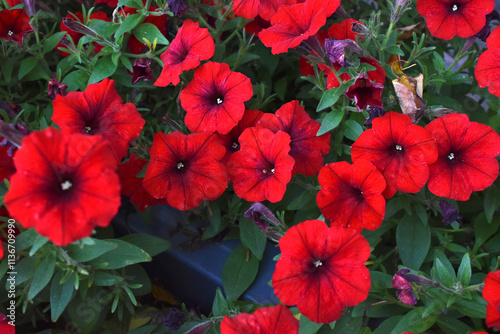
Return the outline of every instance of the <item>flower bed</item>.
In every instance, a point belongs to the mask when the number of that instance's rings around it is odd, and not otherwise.
[[[286,0],[203,0],[3,0],[0,12],[0,157],[1,275],[2,279],[0,332],[5,333],[234,333],[484,333],[500,330],[500,227],[498,182],[500,146],[499,87],[500,17],[493,0]]]

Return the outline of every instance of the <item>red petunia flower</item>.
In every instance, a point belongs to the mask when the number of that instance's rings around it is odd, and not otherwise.
[[[220,162],[225,154],[225,149],[216,139],[215,135],[208,133],[200,133],[185,135],[179,132],[167,134],[159,133],[154,135],[153,144],[150,152],[151,160],[146,170],[146,174],[143,183],[145,189],[156,198],[166,198],[169,205],[180,210],[187,210],[195,208],[201,204],[203,199],[214,200],[222,194],[228,185],[228,174],[225,166]]]
[[[473,191],[479,191],[488,187],[495,181],[499,174],[499,164],[495,157],[500,154],[500,136],[489,126],[474,122],[470,122],[468,116],[464,114],[453,113],[439,117],[428,124],[425,128],[436,140],[439,156],[436,162],[430,165],[429,190],[435,195],[462,201],[468,200]]]
[[[271,19],[271,27],[263,30],[259,33],[259,37],[264,45],[268,47],[272,47],[272,54],[287,52],[289,48],[293,48],[299,45],[303,41],[317,33],[322,26],[326,23],[327,11],[333,13],[340,4],[340,0],[330,1],[327,7],[322,0],[308,0],[303,3],[300,3],[288,6],[282,6],[278,8],[277,12]]]
[[[7,2],[9,5],[9,6],[13,7],[22,3],[22,1],[20,0],[7,0]]]
[[[91,135],[98,134],[102,135],[104,139],[109,141],[113,149],[114,155],[118,163],[127,153],[129,143],[138,137],[145,123],[145,121],[132,103],[123,104],[122,100],[115,89],[114,81],[106,78],[102,82],[89,85],[84,92],[71,92],[64,96],[58,95],[53,102],[53,112],[52,121],[58,125],[65,133],[82,133]]]
[[[391,198],[398,190],[408,193],[418,192],[426,183],[429,177],[429,164],[436,162],[438,155],[436,143],[433,137],[423,128],[417,125],[412,125],[411,119],[405,115],[390,111],[381,117],[374,118],[372,128],[363,132],[353,144],[351,150],[352,161],[355,162],[360,159],[370,160],[384,176],[387,186],[383,193],[385,198]]]
[[[294,158],[295,164],[291,174],[300,173],[307,176],[311,176],[317,174],[325,162],[323,156],[329,152],[330,148],[330,134],[328,133],[318,136],[316,135],[321,125],[320,123],[312,119],[302,106],[300,106],[299,101],[295,100],[285,104],[273,114],[264,114],[258,124],[275,132],[281,130],[289,134],[291,139],[289,155]]]
[[[324,38],[333,38],[337,40],[344,40],[348,39],[351,40],[356,41],[356,37],[359,33],[352,31],[352,24],[358,24],[363,25],[363,23],[353,19],[349,18],[344,20],[340,23],[336,23],[331,25],[327,32],[327,36]]]
[[[249,19],[253,19],[258,16],[262,17],[264,20],[269,21],[281,6],[294,4],[297,2],[294,0],[234,0],[232,9],[233,9],[235,15]]]
[[[11,147],[9,146],[1,146],[0,144],[0,182],[2,182],[6,179],[9,180],[10,178],[15,172],[16,171],[13,160],[12,153],[10,153]],[[2,137],[0,137],[0,142],[2,141]]]
[[[489,328],[494,327],[500,329],[500,269],[499,271],[491,272],[486,276],[482,293],[483,297],[488,303],[486,311],[486,324]]]
[[[284,333],[291,334],[298,334],[299,326],[299,320],[297,320],[289,309],[282,305],[276,305],[278,306],[266,307],[257,309],[253,314],[241,313],[234,317],[224,317],[221,323],[221,334],[280,334]]]
[[[67,32],[63,38],[69,35],[73,41],[75,45],[78,45],[79,40],[85,35],[80,32],[75,31],[71,29],[65,25],[63,19],[60,24],[60,30]],[[110,22],[110,20],[105,13],[101,11],[97,11],[92,13],[88,18],[92,20],[93,19],[101,20]],[[68,14],[65,18],[73,20],[78,19],[78,21],[83,22],[83,12],[77,12],[73,14]],[[67,48],[63,43],[59,42],[56,47],[56,49],[62,56],[67,57],[71,54],[58,48]],[[96,54],[100,52],[104,46],[95,42],[93,43],[94,49]]]
[[[495,96],[500,97],[500,69],[498,66],[498,61],[500,58],[500,28],[496,27],[491,33],[487,39],[486,42],[488,49],[479,56],[475,70],[475,77],[478,82],[479,87],[483,88],[489,85],[488,91]]]
[[[281,200],[286,190],[286,185],[291,179],[291,173],[294,164],[294,160],[288,153],[290,150],[290,136],[281,130],[274,134],[270,129],[252,127],[247,129],[240,135],[239,142],[241,146],[239,151],[232,154],[227,164],[230,178],[233,183],[234,190],[237,195],[247,201],[256,202],[260,202],[266,199],[274,203]]]
[[[176,85],[180,82],[179,75],[183,72],[195,68],[199,65],[201,60],[205,60],[209,59],[213,56],[215,48],[214,42],[207,28],[199,28],[199,23],[188,19],[184,21],[183,26],[180,27],[175,38],[170,44],[168,49],[160,55],[164,64],[162,72],[154,85],[163,87],[171,84]]]
[[[5,314],[0,313],[0,332],[4,334],[15,334],[15,326],[14,326],[9,323],[10,321]]]
[[[194,71],[194,79],[181,91],[180,96],[181,105],[186,111],[185,123],[192,132],[217,131],[222,134],[228,133],[238,122],[243,116],[245,109],[244,102],[250,99],[253,94],[253,89],[249,78],[240,73],[230,71],[229,65],[222,63],[208,62]]]
[[[464,38],[471,37],[480,31],[486,25],[486,15],[493,11],[495,4],[495,0],[417,0],[417,9],[420,14],[426,18],[427,27],[432,35],[437,38],[449,40],[456,36]]]
[[[90,136],[79,134],[66,135],[53,127],[40,131],[34,132],[23,138],[22,145],[14,157],[16,172],[11,178],[11,186],[5,197],[5,204],[11,216],[25,228],[36,228],[38,233],[48,238],[58,246],[63,246],[90,235],[95,226],[107,227],[118,210],[120,203],[120,186],[118,177],[115,172],[116,163],[109,143],[100,136]]]
[[[344,307],[356,305],[367,298],[371,283],[369,271],[363,263],[370,257],[370,246],[364,237],[355,230],[336,226],[329,227],[321,220],[309,220],[292,227],[287,232],[279,241],[281,256],[277,263],[272,279],[272,284],[276,296],[286,305],[297,305],[298,310],[312,321],[319,323],[329,323],[340,318]]]
[[[96,3],[98,3],[106,4],[110,7],[116,7],[118,3],[118,0],[95,0]]]
[[[29,22],[30,18],[23,9],[14,9],[12,10],[6,9],[0,11],[0,38],[7,40],[13,41],[21,45],[22,45],[24,36],[33,31],[33,28]]]
[[[386,186],[385,180],[380,172],[369,162],[365,160],[358,160],[352,165],[346,162],[331,163],[323,167],[320,172],[318,178],[320,184],[322,188],[317,195],[317,200],[318,206],[325,218],[331,220],[332,225],[347,227],[360,231],[364,229],[373,230],[379,227],[383,220],[385,213],[385,200],[382,194]]]
[[[374,81],[370,81],[363,73],[355,82],[345,93],[346,96],[351,99],[354,99],[356,107],[359,112],[369,106],[376,106],[381,107],[383,106],[382,97],[382,92],[384,85]]]
[[[127,72],[132,75],[132,84],[134,84],[141,80],[147,81],[151,81],[154,79],[153,74],[151,71],[151,60],[148,58],[138,58],[134,61],[133,68],[133,72],[129,71]]]
[[[226,153],[225,157],[223,161],[227,162],[229,158],[232,154],[240,149],[240,145],[238,139],[245,129],[256,126],[257,123],[264,114],[262,111],[256,110],[251,110],[247,109],[244,113],[243,117],[238,123],[228,134],[222,135],[217,133],[219,141],[226,147]]]
[[[147,163],[147,160],[142,159],[132,153],[129,160],[118,167],[117,173],[119,177],[121,186],[121,194],[130,197],[130,202],[136,205],[140,211],[144,211],[147,207],[156,205],[162,202],[161,200],[155,198],[148,192],[144,189],[143,182],[144,177],[137,177],[137,174],[141,172]]]

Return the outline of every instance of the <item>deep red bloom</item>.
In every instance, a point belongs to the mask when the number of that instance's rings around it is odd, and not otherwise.
[[[220,196],[226,188],[228,183],[228,174],[225,166],[220,162],[225,154],[225,149],[216,139],[215,135],[208,133],[200,133],[185,135],[179,132],[174,132],[169,134],[158,133],[154,135],[153,144],[150,152],[151,160],[146,170],[146,174],[143,183],[145,189],[156,198],[166,198],[169,205],[180,210],[187,210],[192,209],[200,205],[204,199],[214,200]]]
[[[50,98],[54,100],[57,95],[61,95],[63,96],[67,95],[67,85],[65,84],[60,83],[57,79],[58,78],[53,78],[49,80],[48,85],[47,93]]]
[[[82,133],[91,135],[98,134],[102,135],[104,139],[108,140],[112,146],[115,157],[118,163],[127,153],[129,143],[138,137],[145,122],[135,106],[131,103],[124,104],[121,98],[115,90],[114,80],[105,79],[101,82],[89,85],[84,92],[71,92],[64,96],[58,95],[53,102],[53,113],[52,120],[66,133]]]
[[[433,36],[442,39],[449,40],[456,36],[464,38],[471,37],[480,31],[486,25],[486,15],[492,12],[495,6],[495,0],[417,0],[417,11],[426,18],[427,27]]]
[[[366,78],[366,77],[363,73],[347,91],[346,91],[345,95],[349,98],[354,99],[356,107],[359,112],[369,106],[383,106],[382,97],[382,92],[384,85],[370,80]]]
[[[291,178],[291,173],[294,164],[294,160],[288,153],[290,150],[290,139],[289,135],[282,131],[275,133],[268,129],[251,127],[246,129],[240,136],[239,141],[241,147],[239,151],[232,154],[227,164],[228,170],[235,193],[240,197],[248,201],[255,202],[260,202],[266,199],[274,203],[281,200],[286,190],[286,186]]]
[[[70,36],[73,41],[75,45],[78,45],[79,40],[85,35],[79,32],[72,30],[65,25],[63,19],[60,24],[60,30],[66,32],[65,36],[62,38]],[[105,13],[101,11],[97,11],[92,13],[88,18],[92,20],[93,19],[101,20],[106,21],[110,21],[110,20]],[[75,17],[81,22],[83,23],[83,12],[77,12],[73,14],[69,14],[64,18],[75,20]],[[56,47],[56,49],[62,56],[66,57],[71,54],[58,48],[66,48],[63,43],[59,42]],[[93,43],[94,49],[96,54],[100,52],[104,46],[95,42]]]
[[[324,38],[333,38],[337,40],[344,40],[348,39],[356,41],[356,36],[360,34],[355,32],[352,29],[352,24],[355,23],[363,25],[363,23],[359,21],[350,18],[345,19],[340,23],[336,23],[331,25],[327,32],[327,36]]]
[[[240,73],[230,71],[229,65],[222,63],[208,62],[194,71],[194,79],[181,91],[180,96],[181,105],[186,111],[185,123],[192,132],[217,131],[222,134],[228,133],[238,122],[243,116],[245,109],[244,102],[250,99],[253,94],[253,89],[249,78]]]
[[[7,0],[7,2],[9,5],[9,6],[13,7],[22,3],[22,1],[20,0]]]
[[[0,11],[0,38],[7,40],[13,41],[21,45],[23,41],[24,36],[33,31],[33,27],[29,23],[30,18],[23,9],[14,9],[12,10],[6,9]]]
[[[358,160],[352,165],[346,162],[331,163],[323,167],[320,172],[318,178],[320,184],[322,188],[317,195],[317,200],[318,206],[325,218],[331,220],[331,225],[346,227],[359,231],[364,229],[373,230],[379,227],[383,220],[385,213],[385,198],[381,195],[387,185],[381,173],[371,163],[366,160]]]
[[[495,157],[500,154],[500,136],[489,126],[474,122],[470,122],[468,116],[464,114],[453,113],[439,117],[428,124],[425,128],[436,140],[439,154],[437,161],[430,165],[429,190],[435,195],[463,201],[468,200],[473,191],[480,191],[491,185],[499,175],[499,164]]]
[[[266,29],[270,27],[271,26],[270,22],[263,19],[259,16],[257,16],[257,17],[248,23],[246,24],[244,28],[247,34],[253,34],[257,35],[259,33],[264,29]]]
[[[491,33],[487,39],[486,42],[488,49],[479,56],[475,70],[475,77],[478,82],[479,87],[483,88],[489,85],[488,91],[495,96],[500,97],[500,69],[498,65],[498,59],[500,59],[500,28],[496,27]]]
[[[272,286],[277,297],[286,305],[297,305],[300,312],[314,322],[323,323],[329,323],[340,318],[344,307],[356,305],[367,298],[371,283],[369,272],[364,263],[370,256],[370,246],[364,237],[355,230],[336,226],[329,227],[321,220],[309,220],[294,226],[279,240],[281,255],[272,278]]]
[[[207,28],[200,28],[198,23],[188,19],[184,21],[183,26],[180,27],[175,38],[170,44],[168,49],[160,55],[164,64],[162,72],[155,83],[156,86],[166,86],[170,84],[176,85],[180,82],[179,75],[183,72],[195,68],[199,65],[201,60],[205,60],[209,59],[213,56],[215,48],[214,42]]]
[[[383,116],[375,118],[372,124],[372,128],[363,132],[353,144],[351,150],[352,161],[355,162],[360,159],[365,159],[371,161],[384,176],[388,185],[383,194],[386,198],[392,197],[397,190],[408,193],[418,192],[426,183],[429,177],[429,169],[428,164],[432,164],[437,160],[438,154],[436,143],[433,137],[423,128],[417,125],[412,125],[411,120],[408,116],[390,111]]]
[[[340,4],[340,0],[330,1],[328,9],[325,5],[322,0],[308,0],[303,3],[300,3],[288,6],[282,6],[278,9],[276,14],[271,19],[271,27],[263,30],[259,33],[259,37],[264,45],[272,48],[272,54],[287,52],[289,48],[297,47],[303,41],[317,33],[322,26],[326,23],[327,11],[331,10],[335,11]]]
[[[227,162],[227,161],[232,154],[240,149],[240,145],[238,141],[240,136],[246,128],[252,127],[256,126],[257,123],[264,114],[262,111],[256,110],[251,110],[247,109],[244,113],[243,117],[233,129],[229,133],[224,135],[218,134],[218,138],[221,143],[226,147],[226,153],[225,157],[223,161]]]
[[[1,313],[0,314],[0,332],[4,334],[15,334],[15,326],[9,324],[9,318],[7,318],[7,316]]]
[[[0,181],[1,183],[5,179],[9,180],[11,176],[15,173],[16,170],[13,161],[13,157],[9,154],[10,146],[0,146]],[[0,137],[0,141],[2,141],[2,137]]]
[[[353,98],[361,103],[369,101],[373,103],[379,103],[371,105],[378,106],[382,105],[380,97],[382,91],[386,76],[385,70],[380,66],[377,60],[367,57],[359,57],[360,63],[366,63],[376,68],[370,71],[367,71],[365,77],[364,75],[357,79],[354,85],[350,87],[346,93],[350,95],[349,98]],[[321,69],[324,69],[327,76],[327,89],[335,88],[341,86],[331,69],[325,66],[320,66]],[[350,80],[350,76],[346,73],[341,75],[341,79],[344,81]],[[334,64],[335,69],[338,70],[342,67],[338,64]],[[363,109],[367,106],[358,109]]]
[[[325,162],[323,156],[329,152],[330,148],[330,134],[328,133],[318,136],[317,134],[321,124],[315,120],[314,121],[296,99],[285,104],[273,114],[268,113],[263,115],[258,124],[275,132],[281,130],[289,134],[291,139],[289,155],[294,158],[295,164],[291,174],[300,173],[307,176],[311,176],[317,174]]]
[[[483,291],[482,290],[483,297],[488,303],[486,313],[486,323],[488,327],[495,327],[500,329],[500,270],[488,273],[485,279]]]
[[[118,3],[118,0],[95,0],[96,3],[101,3],[106,4],[111,7],[116,7]]]
[[[144,211],[147,207],[156,205],[162,202],[162,201],[155,198],[143,188],[143,177],[137,177],[137,174],[141,172],[147,163],[147,160],[142,159],[132,153],[129,160],[118,167],[117,173],[119,177],[121,186],[121,194],[130,197],[130,202],[136,205],[139,210]]]
[[[282,305],[276,305],[278,306],[266,307],[257,309],[253,314],[241,313],[234,317],[224,317],[221,323],[221,334],[280,334],[284,333],[289,334],[298,334],[299,326],[299,321],[295,318],[293,314],[289,309]]]
[[[234,0],[232,8],[236,16],[240,16],[249,19],[253,19],[259,15],[261,17],[268,22],[281,6],[286,5],[294,4],[297,2],[294,0]]]
[[[132,84],[134,84],[141,80],[147,81],[151,81],[154,79],[153,74],[151,71],[151,60],[148,58],[138,58],[134,61],[133,68],[133,72],[128,71],[128,73],[132,75]]]
[[[34,132],[23,138],[22,145],[14,157],[16,172],[11,178],[11,186],[5,197],[5,204],[11,216],[25,228],[36,228],[38,233],[48,238],[58,246],[63,246],[90,235],[95,226],[106,227],[119,209],[120,201],[120,186],[118,177],[115,172],[116,164],[110,145],[100,136],[91,136],[79,134],[66,135],[53,127],[40,131]]]

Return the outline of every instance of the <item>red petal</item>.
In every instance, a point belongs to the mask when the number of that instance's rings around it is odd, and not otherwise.
[[[496,96],[500,96],[500,68],[498,65],[500,61],[500,28],[496,27],[491,33],[486,42],[487,42],[488,50],[484,51],[479,57],[475,69],[475,77],[478,82],[479,87],[483,88],[489,85],[489,92]]]
[[[240,16],[249,19],[253,19],[259,15],[261,17],[268,22],[271,18],[281,6],[292,4],[296,2],[293,0],[234,0],[232,8],[236,16]]]

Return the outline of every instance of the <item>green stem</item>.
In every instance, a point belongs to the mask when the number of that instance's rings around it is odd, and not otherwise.
[[[389,26],[389,28],[386,34],[386,37],[382,45],[382,49],[379,50],[383,51],[384,50],[390,37],[391,32],[392,34],[393,25],[394,27],[394,22],[391,22]]]

